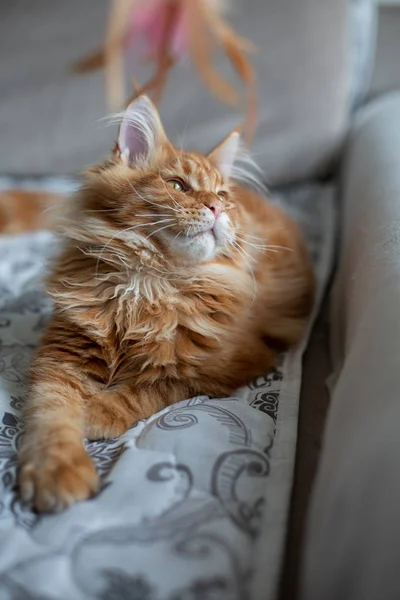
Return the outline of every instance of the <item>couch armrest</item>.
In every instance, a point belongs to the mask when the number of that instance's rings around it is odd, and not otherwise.
[[[400,552],[400,218],[400,93],[394,93],[370,104],[359,114],[348,142],[342,168],[342,196],[343,210],[339,267],[334,291],[332,322],[333,346],[336,375],[327,422],[321,458],[308,520],[303,575],[303,593],[306,600],[380,600],[400,598],[399,556]]]
[[[369,93],[371,97],[375,97],[380,94],[400,88],[400,62],[398,58],[400,50],[400,4],[388,5],[385,3],[379,10],[378,32],[374,65],[371,83]]]

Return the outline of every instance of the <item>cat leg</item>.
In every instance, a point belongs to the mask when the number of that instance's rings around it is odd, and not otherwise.
[[[145,389],[136,388],[132,386],[121,386],[92,395],[85,403],[85,435],[90,440],[104,439],[118,437],[140,420],[145,419],[165,407],[166,403],[158,389],[152,387]]]
[[[96,493],[99,488],[99,479],[95,467],[84,446],[84,397],[87,392],[87,383],[83,375],[69,364],[54,363],[43,353],[34,362],[35,375],[30,388],[29,401],[25,413],[26,430],[18,453],[20,494],[23,501],[29,503],[40,512],[57,512],[66,508],[77,501],[87,499]]]
[[[276,364],[276,352],[263,342],[264,341],[249,331],[244,337],[235,344],[235,349],[232,355],[228,358],[226,357],[222,360],[216,360],[207,367],[207,375],[198,382],[196,393],[204,394],[213,397],[220,397],[229,396],[242,386],[249,383],[252,379],[265,374],[268,370]]]
[[[250,382],[254,378],[263,375],[276,364],[276,349],[272,347],[261,338],[249,334],[238,347],[237,351],[233,359],[231,369],[240,382],[240,386]],[[238,387],[237,382],[235,387]]]

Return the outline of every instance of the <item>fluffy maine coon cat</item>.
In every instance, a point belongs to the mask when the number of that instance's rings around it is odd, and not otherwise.
[[[225,397],[254,377],[264,373],[274,364],[276,352],[297,342],[303,332],[313,301],[313,278],[310,262],[299,231],[292,221],[264,198],[229,179],[239,148],[239,133],[233,132],[208,157],[175,149],[167,139],[155,107],[142,95],[128,107],[121,124],[118,143],[110,161],[89,170],[64,230],[65,245],[53,266],[46,286],[54,302],[53,314],[31,367],[28,404],[25,411],[26,431],[19,453],[19,480],[21,497],[40,511],[58,511],[97,492],[100,480],[84,446],[84,440],[119,436],[135,423],[174,402],[200,394]]]

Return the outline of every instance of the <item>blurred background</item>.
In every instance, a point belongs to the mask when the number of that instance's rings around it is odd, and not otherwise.
[[[400,4],[392,0],[380,2],[378,21],[373,17],[369,0],[305,0],[296,3],[291,0],[253,0],[247,3],[236,0],[228,11],[229,18],[238,33],[253,41],[257,47],[254,60],[258,75],[260,106],[258,135],[254,149],[271,184],[288,182],[326,171],[334,150],[347,126],[352,94],[359,102],[400,85],[400,64],[397,60],[400,22]],[[106,0],[71,0],[67,2],[15,0],[0,4],[0,172],[4,174],[73,174],[102,159],[112,146],[115,130],[108,129],[99,120],[107,114],[102,72],[79,76],[72,72],[72,64],[104,43],[109,4]],[[184,64],[173,71],[161,109],[168,130],[176,140],[184,130],[187,144],[203,147],[211,145],[242,118],[238,112],[230,118],[226,107],[210,97],[188,65]],[[230,74],[222,60],[222,72]]]

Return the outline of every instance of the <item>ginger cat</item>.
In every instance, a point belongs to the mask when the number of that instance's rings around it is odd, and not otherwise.
[[[54,312],[31,367],[28,405],[25,412],[26,431],[19,453],[19,480],[22,499],[43,512],[59,511],[96,493],[100,485],[96,470],[84,447],[84,437],[91,439],[119,437],[132,425],[175,402],[201,394],[224,398],[254,377],[265,373],[274,363],[277,351],[296,343],[302,335],[312,306],[314,285],[310,261],[297,226],[277,208],[256,193],[235,183],[230,177],[239,148],[239,132],[233,132],[208,157],[175,149],[166,137],[156,109],[144,95],[130,104],[123,118],[116,148],[109,161],[88,171],[63,232],[65,243],[48,279],[47,288],[54,302]]]

